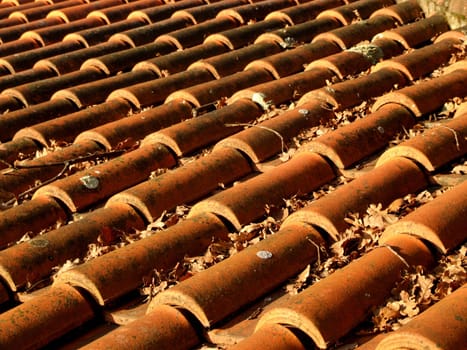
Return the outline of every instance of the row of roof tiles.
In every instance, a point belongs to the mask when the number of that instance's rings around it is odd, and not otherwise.
[[[339,1],[319,0],[299,4],[289,1],[266,1],[249,4],[237,1],[212,2],[184,1],[167,4],[139,1],[127,3],[99,1],[32,13],[62,22],[20,35],[0,46],[3,90],[0,103],[3,109],[0,153],[4,169],[0,181],[5,207],[18,200],[18,204],[0,213],[3,249],[0,253],[0,274],[4,283],[0,296],[7,309],[13,298],[23,303],[0,314],[2,346],[41,347],[108,312],[113,323],[126,324],[88,344],[87,348],[194,347],[204,338],[214,343],[239,342],[237,348],[254,348],[257,343],[276,348],[302,348],[311,342],[321,349],[334,343],[366,319],[369,308],[382,304],[406,267],[420,265],[430,269],[438,251],[446,254],[465,242],[465,182],[386,229],[378,248],[295,296],[287,295],[270,304],[259,319],[240,322],[230,329],[218,329],[222,322],[279,286],[319,258],[320,245],[325,249],[347,229],[346,217],[350,212],[363,214],[371,203],[387,204],[430,186],[430,176],[467,152],[465,113],[459,107],[457,118],[381,154],[376,168],[288,216],[277,233],[156,295],[151,302],[135,308],[136,318],[112,310],[140,287],[152,270],[168,271],[189,256],[201,255],[214,240],[229,240],[229,233],[262,218],[268,205],[281,206],[285,198],[309,193],[334,180],[345,170],[384,149],[391,140],[454,98],[464,98],[466,71],[462,31],[451,31],[444,17],[437,15],[425,19],[417,3],[364,0],[344,5]],[[90,243],[111,244],[124,232],[139,230],[181,204],[193,204],[187,218],[165,230],[88,261],[58,275],[52,286],[47,280],[57,266],[87,255]],[[449,338],[422,331],[433,315],[409,322],[408,327],[366,346],[405,347],[416,332],[418,344],[445,342],[442,348],[458,348],[466,334],[459,317],[446,316],[442,326],[451,329]],[[271,166],[264,162],[281,153],[302,131],[334,121],[340,112],[375,98],[370,114],[302,145],[300,152],[286,163]],[[450,315],[465,315],[465,308],[457,302],[466,288],[457,291],[422,314],[455,309]],[[52,140],[69,145],[33,159],[17,160],[53,144]],[[181,165],[183,157],[215,145],[211,153]],[[294,101],[295,107],[270,118],[270,108]],[[441,76],[420,81],[445,64],[450,65]],[[101,163],[71,170],[77,164],[104,159]],[[23,291],[38,283],[46,286],[29,295]],[[79,220],[69,221],[72,214],[91,210]],[[14,243],[25,234],[39,235],[26,242]],[[364,40],[372,40],[370,45],[352,47]],[[16,5],[18,11],[25,12],[28,5]],[[83,25],[97,29],[79,32]],[[165,167],[175,169],[158,175]],[[63,226],[51,229],[58,220]],[[345,293],[331,293],[336,287]]]

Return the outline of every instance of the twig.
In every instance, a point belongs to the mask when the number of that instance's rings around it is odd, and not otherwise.
[[[453,129],[445,125],[441,125],[438,127],[442,127],[445,128],[449,130],[454,134],[456,145],[457,150],[460,151],[460,146],[457,133],[456,130]]]
[[[390,251],[402,261],[407,268],[410,268],[410,266],[408,262],[398,253],[390,246],[385,244],[381,244],[380,247],[385,247],[389,249],[389,251]]]
[[[283,137],[280,133],[275,130],[261,125],[246,123],[235,123],[231,124],[225,124],[225,126],[230,127],[244,126],[245,127],[256,127],[265,130],[269,131],[278,136],[281,141],[281,149],[282,153],[285,153],[287,149],[287,147],[285,144]]]
[[[307,240],[316,247],[317,251],[317,261],[319,267],[321,265],[320,250],[321,250],[320,246],[311,239],[307,237]]]
[[[89,154],[91,155],[81,156],[68,160],[56,162],[51,162],[39,164],[20,164],[16,162],[13,167],[16,169],[43,168],[42,167],[54,166],[65,165],[69,166],[73,164],[96,159],[100,157],[119,155],[124,153],[124,150],[116,150],[112,151],[104,152]]]
[[[66,171],[70,165],[71,164],[67,162],[59,173],[51,178],[46,180],[35,186],[19,194],[18,195],[17,197],[13,198],[3,204],[7,205],[12,205],[17,199],[21,199],[25,197],[27,195],[33,192],[46,185],[51,183],[61,177]]]

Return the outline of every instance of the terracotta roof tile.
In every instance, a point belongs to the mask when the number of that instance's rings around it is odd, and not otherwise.
[[[439,347],[446,348],[454,348],[463,342],[466,334],[464,320],[458,316],[466,313],[465,302],[466,286],[463,286],[450,295],[445,298],[399,330],[390,334],[380,342],[376,349],[398,349],[405,346],[410,346],[416,349],[420,349],[427,346],[431,348]]]
[[[101,0],[87,3],[86,2],[75,6],[69,6],[63,9],[58,10],[54,10],[48,13],[47,17],[57,17],[61,18],[65,22],[70,22],[86,18],[89,13],[98,9],[103,9],[123,4],[123,0]]]
[[[80,84],[104,77],[105,76],[103,72],[97,69],[88,68],[81,70],[72,72],[57,77],[53,77],[42,80],[24,84],[14,87],[2,91],[2,95],[15,97],[19,100],[26,106],[34,105],[49,100],[56,91],[76,84]]]
[[[313,1],[301,3],[295,6],[291,6],[284,9],[277,10],[272,12],[267,15],[265,19],[268,20],[276,19],[287,22],[289,25],[297,24],[312,20],[320,13],[325,10],[336,7],[340,6],[345,5],[345,2],[341,0],[319,0],[317,1]]]
[[[47,29],[49,26],[53,26],[63,24],[63,21],[59,18],[48,18],[44,19],[38,20],[23,24],[19,24],[15,26],[5,28],[0,30],[0,39],[3,44],[6,43],[13,42],[21,38],[23,34],[31,30],[38,30],[39,28],[43,28]],[[43,46],[44,44],[41,40],[37,41],[38,46]]]
[[[131,206],[122,203],[118,203],[94,211],[80,220],[38,236],[29,241],[17,244],[0,252],[0,274],[12,292],[42,280],[51,274],[53,267],[65,263],[69,258],[85,257],[89,244],[96,242],[99,236],[106,242],[110,242],[116,238],[120,232],[130,232],[134,229],[142,229],[144,225],[140,217]]]
[[[45,68],[56,71],[59,75],[73,72],[80,69],[81,66],[86,60],[108,54],[128,49],[130,48],[128,44],[120,41],[111,41],[102,43],[65,53],[39,60],[34,64],[33,68]],[[84,45],[88,45],[87,41]]]
[[[27,348],[32,346],[45,345],[48,343],[53,331],[54,336],[62,335],[93,318],[94,314],[92,306],[80,292],[74,288],[66,285],[62,285],[52,289],[43,295],[27,303],[9,311],[5,312],[0,315],[0,322],[2,330],[0,334],[0,342],[8,347],[14,346]],[[50,327],[51,332],[44,332],[43,328],[44,324]],[[30,338],[22,336],[23,332],[30,334]],[[72,314],[74,317],[67,317]]]
[[[278,306],[265,314],[260,318],[257,328],[270,323],[277,323],[292,326],[300,330],[309,336],[319,348],[325,349],[328,343],[336,340],[354,327],[365,318],[368,309],[382,302],[387,296],[391,288],[400,277],[401,271],[409,265],[416,265],[429,266],[434,262],[430,250],[419,240],[406,235],[398,235],[381,247],[377,248],[355,261],[297,295],[286,301],[283,306]],[[354,306],[350,308],[345,306],[350,304]],[[358,284],[353,282],[359,280]]]
[[[202,0],[184,0],[182,1],[172,2],[166,3],[160,6],[151,7],[143,10],[134,11],[128,15],[128,19],[136,18],[140,18],[144,19],[147,23],[155,23],[159,21],[167,19],[173,15],[176,11],[184,9],[189,8],[205,5],[206,3]]]
[[[148,180],[118,194],[109,199],[108,203],[119,202],[129,203],[140,211],[146,218],[150,222],[158,218],[165,211],[183,203],[191,202],[204,196],[217,189],[220,183],[226,185],[249,174],[253,171],[246,157],[236,150],[229,148],[216,151],[200,160],[191,163],[155,178]]]
[[[0,120],[0,124],[2,129],[2,137],[0,140],[4,142],[12,139],[17,132],[23,128],[74,112],[78,109],[76,107],[71,101],[65,100],[51,100],[25,108],[8,113]]]
[[[90,58],[83,63],[80,69],[84,69],[92,67],[99,69],[108,75],[116,74],[118,72],[131,70],[136,62],[137,62],[175,51],[175,47],[169,43],[161,42],[156,43],[152,43],[132,48],[120,50],[117,52],[111,52],[95,58]],[[127,43],[123,41],[109,39],[109,42],[112,42]]]
[[[101,18],[92,17],[90,18],[86,18],[70,22],[63,23],[45,27],[24,32],[20,38],[32,38],[40,43],[44,46],[59,42],[68,34],[85,29],[98,27],[106,24]],[[56,19],[60,17],[53,17],[50,19]]]
[[[389,205],[392,201],[407,194],[416,192],[424,188],[428,185],[428,180],[424,172],[413,162],[402,157],[398,157],[366,174],[362,175],[347,185],[340,188],[324,197],[319,201],[315,201],[303,209],[292,214],[284,221],[283,226],[297,222],[306,222],[320,227],[337,240],[338,235],[348,226],[344,219],[350,211],[363,213],[371,203],[380,203],[385,206]],[[339,201],[335,200],[339,197]]]
[[[144,0],[142,1],[135,1],[127,3],[123,3],[120,5],[114,5],[97,10],[93,10],[92,12],[88,13],[87,17],[91,17],[93,16],[101,18],[105,20],[107,24],[113,23],[125,20],[129,14],[136,10],[161,6],[165,3],[160,0]]]
[[[107,123],[92,129],[83,132],[78,135],[74,142],[77,143],[87,140],[94,140],[110,151],[111,149],[130,147],[135,145],[146,136],[156,131],[170,126],[185,119],[189,119],[194,114],[191,105],[183,100],[176,100],[169,103],[164,104],[158,107],[149,109],[143,112]]]
[[[68,34],[63,38],[64,41],[69,40],[74,40],[80,42],[87,47],[107,42],[107,40],[115,34],[125,30],[129,30],[143,26],[147,24],[146,22],[141,19],[134,19],[130,20],[126,20],[117,22],[103,26],[92,28],[82,30]]]
[[[118,99],[97,105],[69,114],[27,127],[20,129],[15,135],[13,139],[22,138],[30,138],[45,146],[50,145],[52,141],[63,143],[70,142],[80,133],[90,128],[123,118],[127,115],[130,110],[130,105],[124,100],[119,100]]]
[[[148,69],[154,72],[160,77],[180,72],[185,70],[193,63],[201,59],[219,55],[230,50],[221,42],[214,40],[205,43],[181,50],[170,53],[166,55],[160,56],[140,62],[134,66],[133,70],[146,70]]]
[[[34,63],[38,60],[54,56],[60,54],[82,49],[83,45],[79,42],[75,41],[65,41],[61,42],[31,50],[2,57],[0,60],[0,65],[5,66],[11,73],[15,73],[20,72],[33,67]]]
[[[51,11],[72,6],[76,6],[77,5],[85,3],[80,0],[68,0],[61,2],[55,3],[51,3],[43,6],[26,9],[19,9],[9,15],[9,18],[21,19],[24,23],[28,22],[32,22],[38,20],[46,18],[47,14]]]
[[[51,99],[69,99],[81,108],[87,106],[89,106],[104,102],[112,91],[116,89],[137,84],[154,79],[156,76],[151,70],[138,70],[136,71],[128,72],[113,76],[95,80],[91,82],[87,82],[64,89],[55,92]]]
[[[465,220],[466,88],[465,31],[448,16],[422,11],[418,1],[368,0],[175,1],[143,0],[52,1],[2,0],[0,8],[0,212],[0,346],[103,349],[158,347],[164,348],[287,349],[335,348],[338,344],[369,349],[442,344],[452,350],[460,348],[466,333],[456,320],[465,316],[459,300],[465,280]],[[445,8],[459,10],[453,2]],[[445,325],[453,330],[445,337]]]
[[[281,152],[286,152],[286,145],[293,137],[298,136],[300,132],[306,129],[325,123],[335,116],[331,110],[323,108],[315,102],[303,105],[299,108],[288,111],[272,119],[267,120],[227,138],[217,143],[215,148],[228,147],[232,147],[242,151],[255,163],[259,163]]]
[[[154,171],[160,168],[167,168],[175,166],[175,159],[166,147],[159,144],[148,144],[105,163],[97,165],[86,170],[81,171],[62,179],[56,181],[37,190],[35,196],[43,194],[57,198],[69,208],[73,212],[80,211],[84,208],[108,197],[122,190],[145,180]],[[114,182],[115,177],[120,179],[118,185]]]
[[[140,284],[143,277],[150,272],[155,262],[159,269],[170,268],[186,254],[197,255],[208,247],[213,237],[221,238],[227,236],[228,231],[226,227],[218,217],[210,213],[206,213],[188,219],[157,235],[152,236],[147,240],[138,242],[127,247],[123,250],[108,254],[61,275],[57,280],[58,285],[64,282],[83,288],[91,293],[99,304],[103,305],[109,301],[125,294]],[[120,281],[116,281],[116,276],[126,278],[123,287]],[[125,275],[120,274],[122,270],[128,271]],[[122,206],[124,204],[114,204]]]
[[[175,46],[180,50],[189,47],[196,45],[201,44],[207,36],[215,33],[234,28],[239,24],[232,18],[223,16],[213,19],[191,26],[173,31],[171,33],[158,36],[155,40],[155,42],[168,42]]]
[[[34,191],[38,180],[42,183],[49,181],[57,176],[67,168],[67,164],[73,162],[78,163],[87,159],[98,158],[98,155],[102,153],[102,148],[98,143],[91,141],[84,141],[80,142],[76,142],[68,147],[62,149],[45,155],[32,160],[24,160],[20,161],[13,159],[16,168],[12,171],[6,172],[0,176],[0,188],[10,193],[19,198],[23,198]],[[30,143],[37,146],[30,151],[40,151],[41,149],[33,139],[27,138],[18,138],[11,143]],[[106,154],[109,157],[113,154]]]
[[[183,121],[163,129],[147,136],[142,142],[159,142],[170,148],[176,155],[180,156],[189,154],[196,150],[209,145],[227,136],[242,130],[245,124],[252,123],[262,115],[262,110],[256,103],[246,100],[239,100],[220,109],[218,109],[192,119]],[[200,138],[200,130],[208,132],[208,134]]]
[[[220,42],[227,46],[232,50],[241,48],[241,47],[249,45],[255,42],[261,33],[268,32],[274,29],[285,27],[285,22],[273,19],[269,20],[259,21],[246,26],[242,26],[232,29],[223,31],[219,33],[210,35],[205,39],[205,43],[214,42]]]
[[[118,89],[112,92],[109,96],[109,100],[116,98],[122,98],[127,100],[138,108],[158,104],[162,102],[173,92],[185,87],[203,83],[214,79],[213,75],[208,71],[204,69],[191,69],[168,76],[133,85],[130,86],[124,89]]]

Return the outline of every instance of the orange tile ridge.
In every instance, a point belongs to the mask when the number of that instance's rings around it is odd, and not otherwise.
[[[34,192],[37,188],[53,181],[68,171],[70,166],[88,161],[92,161],[104,156],[110,158],[117,155],[119,151],[111,152],[103,152],[102,146],[95,142],[87,140],[83,142],[75,143],[69,146],[47,154],[44,156],[29,160],[15,161],[10,168],[4,171],[0,176],[0,188],[13,196],[20,201],[22,201]],[[16,140],[30,140],[26,138]]]
[[[89,244],[94,243],[99,239],[106,245],[117,239],[120,234],[143,229],[145,225],[139,215],[131,206],[121,203],[117,203],[105,208],[101,208],[87,214],[84,218],[38,236],[0,251],[0,277],[7,287],[14,292],[28,288],[49,277],[53,273],[53,268],[64,264],[67,260],[85,257],[89,248]]]
[[[34,40],[31,37],[27,38],[22,38],[23,34],[32,30],[36,30],[41,28],[45,28],[51,26],[59,25],[65,23],[59,18],[50,18],[46,19],[43,19],[30,22],[0,29],[0,40],[4,46],[5,44],[16,45],[22,42],[22,47],[17,47],[16,50],[14,48],[10,47],[13,51],[20,52],[25,51],[24,42],[25,39]],[[45,46],[45,43],[34,39],[35,47]]]
[[[40,67],[38,68],[34,68],[28,69],[18,73],[10,74],[0,77],[0,90],[2,91],[8,88],[10,88],[28,83],[53,77],[58,75],[58,73],[52,69],[50,69],[47,67]]]
[[[129,45],[123,42],[115,41],[98,44],[71,52],[57,55],[39,60],[34,64],[33,69],[47,68],[53,70],[59,75],[72,72],[80,69],[81,65],[87,60],[96,57],[125,50],[130,48]]]
[[[0,169],[9,168],[20,156],[24,156],[29,157],[34,155],[36,151],[40,150],[42,148],[36,142],[31,139],[26,138],[22,138],[0,144],[0,158],[1,160],[0,165]]]
[[[258,320],[257,330],[268,324],[280,324],[298,329],[311,338],[318,348],[326,349],[329,343],[334,342],[347,333],[365,319],[369,310],[382,303],[386,299],[395,283],[400,280],[402,271],[411,266],[421,265],[427,267],[433,264],[433,258],[429,249],[422,241],[407,235],[397,235],[387,242],[386,245],[373,250],[311,286],[300,293],[289,298],[286,303],[267,312]]]
[[[462,41],[448,38],[442,41],[417,49],[406,55],[401,55],[391,59],[380,62],[376,65],[375,70],[387,68],[397,69],[406,75],[409,80],[416,80],[425,76],[441,66],[448,65],[449,61],[458,53],[459,53],[462,47]]]
[[[178,10],[172,14],[172,17],[186,17],[191,19],[195,25],[197,24],[216,17],[220,11],[249,3],[249,0],[225,0],[205,4],[200,6],[196,6]]]
[[[321,103],[313,101],[294,109],[286,111],[278,116],[254,125],[246,125],[250,127],[222,140],[216,144],[214,149],[220,149],[226,147],[230,147],[235,148],[245,153],[253,162],[257,164],[277,154],[286,153],[287,149],[287,144],[292,138],[296,136],[303,130],[323,124],[335,117],[334,113],[329,109],[322,107]]]
[[[99,143],[107,150],[118,149],[135,146],[145,137],[150,134],[193,117],[194,112],[192,106],[187,102],[183,100],[174,100],[174,101],[137,113],[132,114],[124,118],[84,131],[77,136],[74,143],[78,143],[87,140],[92,140]]]
[[[309,91],[315,89],[325,86],[327,81],[337,80],[334,71],[321,67],[291,75],[273,81],[255,85],[245,89],[240,90],[232,95],[227,103],[233,103],[240,99],[250,99],[260,105],[264,110],[268,110],[273,106],[279,106],[280,104],[295,100],[299,98]]]
[[[47,15],[48,18],[53,17],[58,17],[67,23],[78,20],[83,19],[91,12],[98,9],[106,8],[114,6],[123,4],[125,2],[122,0],[101,0],[97,1],[87,2],[77,5],[68,7],[63,9],[55,10],[50,11]],[[103,21],[108,24],[107,20]]]
[[[73,287],[65,285],[61,285],[51,289],[42,295],[28,302],[18,306],[10,310],[0,314],[0,347],[5,348],[38,348],[63,335],[92,319],[95,315],[92,304],[88,301],[86,297]]]
[[[60,54],[75,51],[84,47],[81,43],[74,41],[68,41],[66,42],[61,42],[34,49],[5,56],[0,59],[0,65],[7,68],[12,74],[20,72],[32,68],[36,61],[42,59]]]
[[[102,71],[108,75],[113,75],[123,71],[129,70],[134,67],[135,62],[139,62],[146,59],[152,58],[158,55],[163,55],[177,50],[174,46],[168,43],[162,43],[152,43],[118,51],[105,54],[104,55],[88,59],[82,64],[80,69],[85,69],[94,67]],[[109,42],[124,42],[126,41],[113,40],[109,40]]]
[[[33,39],[29,38],[25,38],[27,39],[20,39],[10,42],[6,43],[2,43],[2,45],[0,45],[0,56],[6,56],[15,53],[26,51],[31,49],[38,48],[42,45]],[[2,71],[6,70],[2,67]],[[2,76],[4,75],[6,74],[2,74]]]
[[[192,69],[180,72],[175,74],[141,83],[135,84],[123,89],[114,90],[108,97],[108,101],[115,99],[124,99],[128,101],[137,108],[145,107],[162,103],[170,94],[180,89],[216,79],[208,70],[199,68],[201,69]]]
[[[174,209],[178,205],[190,203],[203,197],[222,186],[228,185],[237,180],[253,172],[252,168],[247,159],[237,150],[227,148],[215,151],[199,159],[184,165],[178,168],[148,180],[115,195],[108,200],[107,204],[122,202],[132,205],[146,218],[148,222],[152,222],[162,215],[165,211]]]
[[[227,30],[214,34],[209,35],[204,41],[205,44],[213,42],[222,43],[230,49],[232,50],[253,44],[257,38],[261,36],[261,33],[269,32],[269,31],[285,27],[286,23],[278,20],[263,20],[250,24]]]
[[[399,24],[402,25],[411,22],[416,22],[422,20],[425,16],[425,15],[417,0],[408,0],[404,1],[399,1],[394,5],[381,8],[373,12],[370,16],[370,18],[376,16],[384,15],[388,15],[393,17],[398,20]]]
[[[376,100],[372,107],[374,112],[384,105],[390,103],[397,103],[409,109],[416,117],[420,117],[429,113],[433,112],[451,98],[458,97],[462,97],[467,95],[467,88],[465,83],[467,76],[467,70],[462,69],[458,69],[451,72],[429,80],[418,83],[384,95]],[[429,65],[424,60],[424,66]],[[436,52],[436,49],[430,52]]]
[[[260,35],[255,42],[259,42],[271,40],[278,43],[285,48],[297,46],[303,43],[311,41],[316,35],[335,29],[342,25],[336,20],[332,18],[325,17],[325,18],[311,20],[303,23],[283,28]]]
[[[89,28],[93,28],[105,25],[105,21],[99,18],[94,17],[92,18],[87,18],[81,19],[71,22],[58,24],[28,31],[23,33],[20,38],[31,38],[39,42],[44,46],[59,42],[63,39],[65,35],[81,30]]]
[[[405,158],[398,157],[348,183],[287,217],[283,223],[283,227],[298,222],[305,222],[321,228],[331,237],[336,240],[348,226],[344,219],[350,213],[363,213],[370,204],[380,203],[384,207],[388,205],[394,200],[410,193],[414,193],[424,188],[429,184],[426,174],[413,162]]]
[[[375,350],[393,350],[403,348],[408,348],[416,350],[427,349],[431,350],[438,349],[455,349],[464,344],[467,336],[467,328],[465,318],[467,311],[466,299],[467,295],[467,285],[464,285],[432,306],[396,331],[389,333],[379,344]]]
[[[83,289],[89,292],[99,305],[104,305],[140,287],[145,276],[149,276],[154,269],[168,271],[172,268],[187,255],[191,256],[203,253],[212,241],[212,239],[227,239],[228,230],[219,218],[212,214],[206,213],[181,221],[167,229],[117,250],[91,260],[59,275],[53,285],[69,284]]]
[[[80,84],[76,84],[70,87],[56,91],[52,96],[51,99],[68,99],[72,101],[80,108],[88,107],[98,104],[104,104],[110,93],[116,89],[125,87],[155,79],[158,77],[150,70],[138,70],[140,71],[123,72],[123,73],[107,77],[102,77],[102,79],[95,79],[91,81]],[[118,98],[113,101],[123,100]]]
[[[277,324],[271,323],[260,328],[255,334],[236,344],[230,347],[229,350],[247,350],[252,349],[275,350],[287,349],[290,350],[305,350],[307,349],[300,338],[293,329]]]
[[[160,304],[172,305],[185,310],[194,315],[204,328],[210,328],[226,317],[279,285],[285,280],[300,271],[311,261],[315,261],[319,254],[319,246],[324,245],[324,241],[318,232],[309,225],[303,224],[298,224],[279,231],[266,239],[191,277],[168,290],[159,293],[149,304],[147,315],[151,314]]]
[[[140,19],[133,19],[131,20],[126,20],[100,26],[96,28],[89,28],[81,30],[65,35],[62,41],[77,41],[81,43],[86,47],[94,46],[101,43],[108,42],[106,43],[119,42],[116,40],[109,41],[110,38],[117,33],[127,30],[134,29],[146,25],[147,23]]]
[[[134,47],[135,47],[154,42],[155,39],[161,35],[169,33],[176,30],[194,25],[192,21],[188,18],[182,17],[170,18],[140,27],[128,30],[115,34],[110,37],[109,41],[123,41]]]
[[[153,313],[137,320],[126,326],[122,326],[89,344],[80,348],[83,350],[123,350],[149,347],[155,349],[167,349],[180,350],[193,348],[201,342],[198,330],[193,325],[191,321],[191,317],[181,310],[168,306],[161,305]]]
[[[60,204],[53,198],[45,196],[40,196],[35,199],[27,201],[21,205],[16,206],[4,211],[0,212],[0,229],[2,233],[0,237],[0,247],[5,248],[8,246],[14,245],[16,241],[20,240],[24,235],[28,233],[32,235],[37,234],[41,231],[54,227],[58,223],[65,223],[68,219],[68,214]]]
[[[334,43],[322,40],[318,42],[303,45],[296,48],[273,54],[271,53],[264,58],[253,61],[248,64],[245,69],[258,68],[268,69],[272,75],[277,79],[300,72],[302,71],[305,64],[314,60],[334,54],[342,50]],[[259,45],[259,43],[254,45]]]
[[[196,7],[201,6],[207,4],[202,0],[183,0],[185,1],[167,2],[162,5],[154,7],[150,7],[146,9],[136,10],[129,14],[127,18],[129,19],[140,18],[144,20],[148,23],[153,23],[170,18],[176,11],[188,8]],[[193,22],[194,24],[193,19],[189,19]],[[183,17],[187,18],[186,16]]]
[[[347,168],[359,162],[366,157],[371,155],[384,148],[397,136],[412,128],[416,123],[415,119],[408,109],[396,104],[388,104],[376,112],[368,115],[364,118],[360,119],[336,129],[314,139],[310,142],[301,147],[302,149],[320,154],[329,159],[340,169]]]
[[[402,219],[387,228],[380,239],[380,242],[384,243],[391,239],[391,237],[400,233],[407,233],[430,242],[440,251],[444,253],[453,249],[467,239],[466,231],[467,223],[465,219],[467,208],[467,182],[466,181],[454,187],[432,201],[425,204]]]
[[[281,205],[284,199],[295,195],[308,193],[335,178],[334,172],[328,163],[321,156],[311,153],[303,153],[267,172],[261,174],[242,183],[225,190],[195,204],[189,212],[189,217],[204,212],[214,213],[222,217],[238,230],[244,225],[258,218],[265,213],[265,205]]]
[[[224,16],[228,16],[234,18],[242,24],[248,24],[249,21],[261,20],[265,18],[270,12],[277,10],[294,6],[297,2],[290,0],[271,0],[269,1],[261,1],[236,7],[232,9],[227,9],[219,12],[217,16],[219,17]]]
[[[467,153],[467,114],[463,114],[462,116],[452,119],[441,125],[429,129],[421,134],[406,141],[394,147],[390,148],[380,156],[376,166],[380,165],[395,157],[405,157],[413,160],[424,167],[429,172],[433,172],[439,169],[453,160],[461,157]]]
[[[193,118],[188,119],[180,122],[149,135],[142,141],[142,145],[148,142],[158,142],[167,146],[178,156],[190,154],[196,150],[209,145],[228,136],[240,131],[244,128],[245,124],[252,123],[263,114],[262,109],[255,103],[246,99],[236,101],[223,107]],[[203,137],[200,137],[202,131]]]
[[[21,19],[24,23],[28,22],[32,22],[37,20],[44,19],[50,11],[77,5],[85,3],[83,0],[68,0],[56,3],[48,3],[47,5],[25,9],[21,9],[17,11],[13,12],[9,15],[9,18],[16,18]]]
[[[208,70],[218,79],[237,72],[244,69],[252,60],[268,56],[282,51],[282,48],[276,43],[270,41],[261,43],[254,44],[222,54],[201,60],[190,65],[188,69],[204,69]]]
[[[397,20],[390,16],[379,15],[371,18],[353,23],[333,30],[326,33],[321,33],[314,38],[312,42],[325,41],[336,44],[343,50],[358,44],[363,41],[372,39],[377,33],[397,27],[398,23]]]
[[[123,118],[127,116],[130,110],[130,104],[126,101],[122,99],[114,100],[103,103],[69,114],[27,127],[20,129],[15,135],[13,139],[22,138],[29,138],[34,140],[45,147],[50,146],[52,142],[69,143],[80,133],[90,128]]]
[[[62,116],[77,111],[77,107],[70,100],[55,100],[51,101],[48,101],[30,106],[26,108],[15,110],[5,113],[0,120],[0,128],[2,131],[0,134],[0,141],[5,142],[11,140],[16,133],[23,128],[26,127]]]
[[[325,17],[330,17],[335,19],[342,23],[342,25],[346,26],[358,21],[369,18],[376,11],[384,7],[395,5],[395,0],[362,0],[358,1],[321,12],[317,17],[319,19]],[[387,15],[387,13],[383,13],[383,15]]]
[[[169,102],[175,99],[183,99],[190,103],[196,108],[198,108],[212,104],[222,99],[231,97],[233,93],[241,89],[264,82],[270,81],[274,79],[268,71],[260,68],[258,69],[250,69],[232,74],[219,79],[199,84],[189,87],[177,90],[171,94],[166,98],[165,102]]]
[[[178,51],[175,51],[162,56],[157,57],[142,61],[134,65],[133,71],[142,70],[151,70],[160,77],[169,75],[181,72],[187,69],[189,65],[201,59],[215,56],[229,51],[229,48],[222,43],[217,41],[211,41]]]
[[[155,40],[155,42],[169,42],[180,50],[203,43],[204,38],[214,33],[220,32],[237,27],[239,25],[237,21],[229,17],[219,17],[197,24],[195,24],[189,27],[176,30],[166,34],[159,35]]]
[[[309,21],[315,19],[318,14],[325,10],[340,6],[345,5],[345,0],[316,0],[314,1],[299,3],[297,5],[278,10],[273,11],[268,14],[265,18],[266,21],[273,20],[278,20],[283,21],[289,24],[289,25],[293,25]]]
[[[151,172],[161,168],[171,168],[177,163],[172,154],[165,146],[156,143],[154,144],[149,144],[110,160],[104,163],[93,166],[69,176],[55,181],[47,185],[40,188],[35,192],[34,196],[45,195],[51,196],[61,201],[72,212],[80,211],[89,206],[103,200],[120,191],[135,185],[140,182],[145,180],[150,176]]]
[[[139,1],[125,2],[110,6],[105,6],[105,8],[92,10],[92,11],[88,13],[86,17],[91,17],[95,16],[104,19],[107,24],[115,23],[121,21],[125,21],[130,13],[137,10],[149,8],[156,7],[164,5],[164,2],[161,0],[137,0]]]
[[[440,14],[436,14],[427,18],[421,19],[415,22],[387,31],[381,33],[376,36],[378,38],[385,38],[397,41],[407,49],[421,44],[430,42],[439,35],[449,30],[449,25],[445,17]]]
[[[363,102],[367,102],[374,98],[379,97],[397,88],[401,88],[407,85],[409,82],[403,74],[396,70],[390,69],[385,69],[363,76],[329,85],[318,90],[311,91],[303,96],[298,102],[298,107],[304,102],[315,100],[324,102],[332,106],[334,110],[341,111],[351,107],[357,106]]]
[[[307,65],[306,70],[307,71],[321,68],[331,70],[340,79],[344,79],[351,75],[356,74],[360,72],[364,72],[370,68],[384,57],[384,52],[378,45],[372,44],[365,44],[354,46],[348,50],[343,51],[311,62]],[[348,63],[352,61],[352,65]]]
[[[87,69],[73,72],[60,76],[24,84],[11,88],[7,89],[2,92],[2,95],[11,96],[20,100],[25,106],[29,106],[47,101],[52,97],[53,93],[61,89],[78,84],[102,78],[105,76],[103,72],[95,68],[89,68]]]

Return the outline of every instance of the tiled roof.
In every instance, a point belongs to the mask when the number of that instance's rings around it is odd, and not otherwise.
[[[0,348],[125,349],[464,349],[467,337],[466,271],[467,205],[467,55],[465,27],[451,27],[445,15],[425,13],[416,0],[233,0],[219,1],[197,0],[70,0],[60,1],[2,0],[0,10]],[[458,16],[463,9],[452,3]]]

